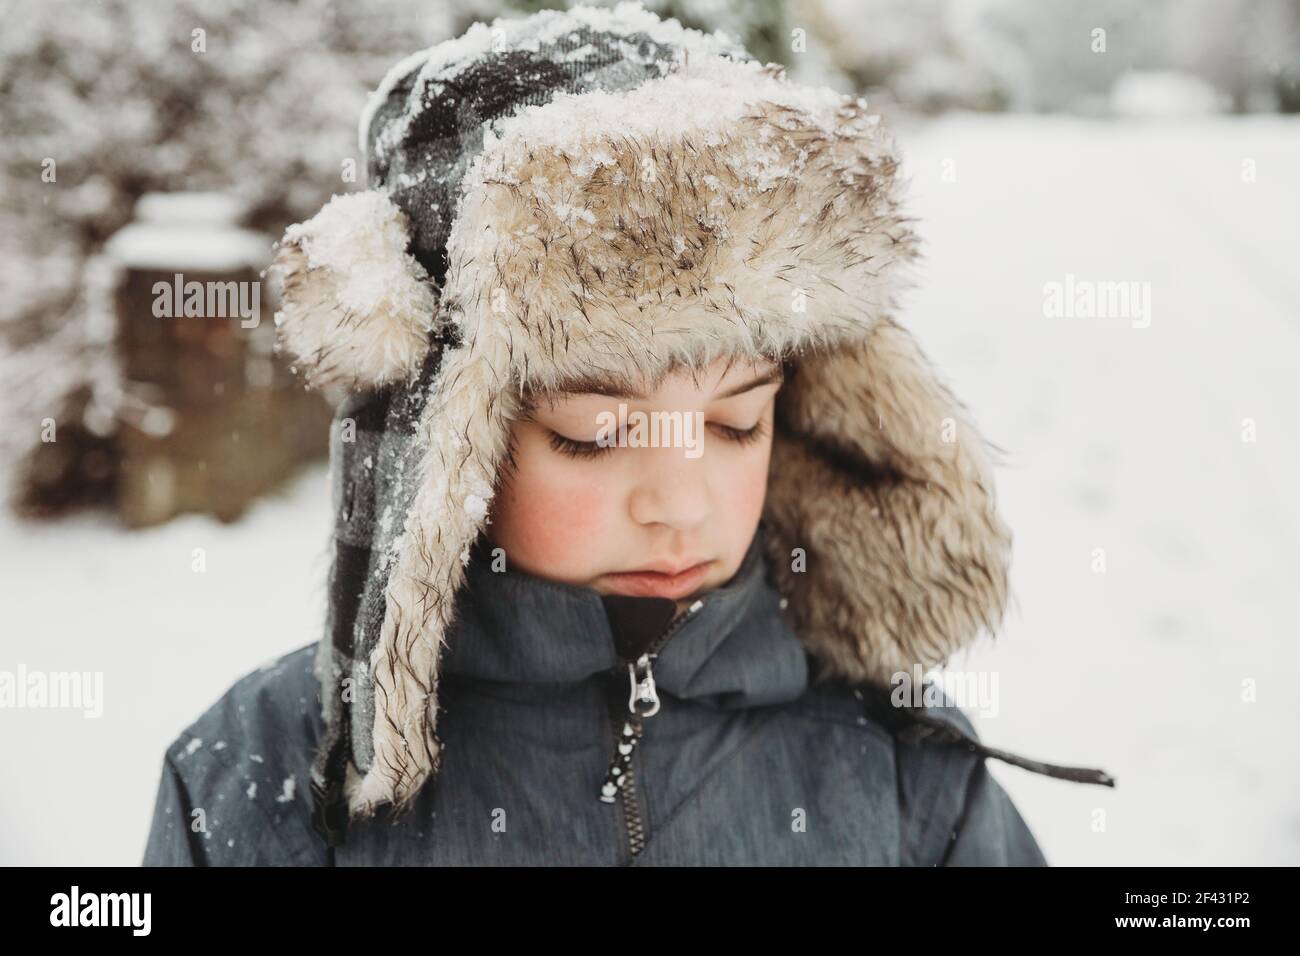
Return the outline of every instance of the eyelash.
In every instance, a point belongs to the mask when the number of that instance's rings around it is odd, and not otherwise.
[[[575,459],[586,459],[595,458],[615,449],[616,445],[601,446],[594,442],[581,442],[552,431],[549,439],[551,446],[555,451]],[[723,434],[725,440],[744,446],[758,442],[764,436],[764,423],[760,421],[750,429],[742,430],[719,424],[714,424]]]

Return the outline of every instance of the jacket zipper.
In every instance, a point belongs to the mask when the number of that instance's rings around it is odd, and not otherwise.
[[[600,791],[600,801],[612,804],[621,791],[629,850],[634,857],[644,849],[647,837],[636,788],[633,754],[643,734],[643,720],[657,713],[660,707],[652,667],[653,661],[667,641],[686,621],[694,616],[704,604],[703,598],[694,602],[634,661],[625,661],[611,670],[616,677],[624,665],[629,677],[630,690],[626,715],[618,705],[613,707],[615,746],[610,765]]]

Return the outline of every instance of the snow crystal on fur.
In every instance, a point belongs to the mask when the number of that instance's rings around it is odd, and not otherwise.
[[[526,106],[513,114],[496,119],[485,133],[484,152],[498,146],[498,140],[544,140],[548,147],[590,161],[585,148],[592,139],[609,136],[613,130],[626,137],[670,139],[694,133],[703,135],[706,147],[721,144],[724,133],[761,102],[780,104],[814,121],[824,134],[869,136],[879,123],[879,117],[862,113],[855,125],[847,126],[855,118],[845,109],[846,97],[827,87],[812,87],[792,84],[780,78],[782,74],[756,61],[738,62],[720,58],[691,60],[689,66],[650,85],[629,91],[590,90],[579,93],[559,92],[548,103]],[[681,109],[681,103],[691,103],[690,109]],[[866,102],[860,99],[854,104],[861,108]],[[756,153],[750,160],[762,160]]]
[[[619,36],[642,34],[660,45],[681,47],[695,60],[725,53],[736,56],[745,55],[735,39],[722,30],[707,34],[681,25],[676,19],[662,20],[639,2],[624,1],[609,9],[581,6],[566,10],[542,10],[528,17],[513,15],[496,17],[490,25],[475,21],[463,35],[410,55],[394,65],[368,99],[358,123],[358,145],[363,154],[367,151],[368,133],[375,114],[402,80],[418,70],[403,122],[395,123],[376,146],[380,150],[403,135],[408,123],[422,109],[422,91],[428,83],[446,82],[471,63],[489,55],[512,50],[534,50],[579,26]],[[635,43],[625,43],[622,53],[629,62],[645,62]]]
[[[381,192],[372,191],[334,197],[313,218],[287,228],[272,268],[284,274],[283,307],[276,315],[280,343],[295,356],[311,387],[338,384],[355,389],[375,387],[405,378],[419,368],[428,348],[428,338],[438,299],[425,269],[406,250],[409,240],[406,215]]]

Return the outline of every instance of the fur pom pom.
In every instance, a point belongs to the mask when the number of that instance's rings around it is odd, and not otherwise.
[[[409,240],[407,216],[380,191],[334,196],[315,216],[286,230],[271,268],[283,276],[282,309],[276,313],[277,349],[289,351],[310,388],[341,386],[355,390],[373,388],[403,380],[419,369],[427,353],[438,297],[426,270],[406,251]]]

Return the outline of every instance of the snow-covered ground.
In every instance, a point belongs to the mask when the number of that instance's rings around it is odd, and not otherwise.
[[[990,439],[1008,451],[998,490],[1016,541],[1012,581],[1017,602],[999,639],[953,662],[957,670],[991,670],[999,676],[998,716],[975,719],[983,738],[997,746],[1053,762],[1103,767],[1119,779],[1116,791],[1056,781],[991,761],[1054,864],[1300,864],[1300,616],[1300,429],[1300,242],[1300,122],[1275,118],[1150,122],[952,116],[900,134],[929,253],[923,284],[910,299],[907,318]],[[1078,279],[1150,282],[1151,319],[1044,317],[1044,285]],[[1094,573],[1094,549],[1104,549],[1105,572]],[[1242,182],[1253,161],[1256,182]],[[1252,681],[1256,702],[1242,701]]]
[[[1053,762],[1103,767],[1119,779],[1116,791],[1051,780],[991,761],[1053,863],[1300,863],[1300,702],[1289,696],[1300,683],[1300,506],[1288,490],[1300,487],[1300,446],[1294,417],[1300,407],[1300,274],[1294,230],[1300,214],[1300,123],[1275,119],[1101,122],[1059,119],[955,116],[899,129],[928,254],[921,286],[910,296],[904,317],[992,440],[1009,452],[998,485],[1004,514],[1015,531],[1014,608],[999,639],[954,662],[954,670],[990,670],[998,675],[997,716],[972,715],[987,742]],[[0,721],[0,760],[10,771],[0,792],[0,863],[134,864],[142,854],[164,747],[238,676],[317,638],[323,621],[329,526],[327,474],[318,466],[233,527],[190,516],[153,531],[127,534],[102,515],[31,526],[0,516],[0,669],[102,670],[105,701],[100,719],[55,710],[7,712]],[[1043,286],[1080,280],[1150,282],[1151,318],[1047,318]],[[194,548],[205,548],[207,570],[193,572]],[[1253,682],[1256,701],[1243,702],[1244,682]],[[1256,182],[1241,181],[1252,160]],[[1104,548],[1105,572],[1092,570]]]
[[[317,640],[323,628],[330,524],[328,471],[320,464],[303,472],[282,494],[260,501],[240,523],[226,526],[202,516],[183,516],[159,528],[130,533],[120,530],[110,516],[86,514],[55,524],[17,523],[7,514],[0,521],[0,602],[6,610],[0,652],[1,670],[103,672],[102,717],[88,717],[78,710],[24,709],[0,711],[0,761],[6,769],[0,792],[0,864],[137,865],[142,856],[166,746],[238,678],[286,652]],[[199,557],[207,564],[202,573],[193,570]]]

